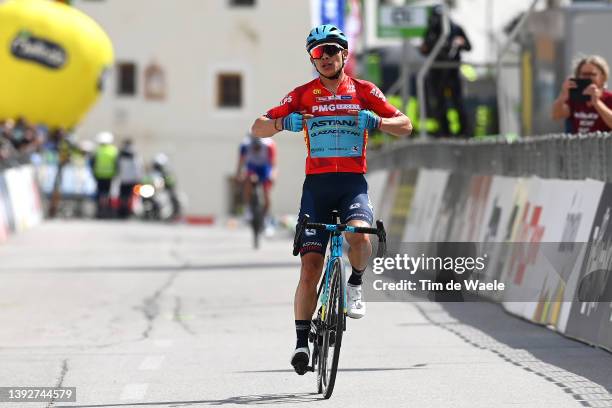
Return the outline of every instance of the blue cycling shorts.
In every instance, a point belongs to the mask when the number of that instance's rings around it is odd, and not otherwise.
[[[359,220],[364,221],[371,225],[373,224],[373,208],[369,199],[367,182],[363,174],[355,173],[324,173],[307,175],[304,181],[299,214],[299,220],[305,214],[310,215],[310,222],[327,223],[332,223],[331,214],[332,210],[338,210],[341,223],[347,223],[353,220]],[[305,230],[300,251],[301,255],[311,252],[324,254],[329,238],[329,231]]]
[[[248,174],[254,174],[258,176],[259,182],[263,183],[267,183],[271,180],[272,166],[268,164],[260,165],[256,165],[248,162],[246,166]]]

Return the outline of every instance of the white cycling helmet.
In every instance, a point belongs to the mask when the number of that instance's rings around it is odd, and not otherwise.
[[[102,144],[112,144],[114,140],[114,136],[111,132],[105,131],[104,131],[97,134],[96,139],[97,143]]]

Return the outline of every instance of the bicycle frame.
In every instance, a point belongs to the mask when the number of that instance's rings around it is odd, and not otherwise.
[[[318,296],[322,306],[322,319],[324,319],[327,306],[331,276],[331,269],[334,261],[339,258],[342,258],[342,249],[343,241],[342,232],[376,234],[379,240],[377,255],[379,257],[384,255],[386,251],[386,233],[382,221],[376,220],[376,228],[352,226],[345,224],[333,224],[309,223],[309,216],[306,214],[296,227],[296,233],[293,246],[293,255],[297,256],[299,252],[299,246],[304,230],[308,228],[314,228],[320,230],[325,230],[331,232],[330,243],[330,254],[327,260],[324,277],[319,290]],[[347,297],[345,288],[344,299],[344,313],[346,316],[347,308]],[[335,221],[338,217],[338,213],[334,210],[331,215]]]
[[[320,298],[321,306],[322,304],[321,315],[322,319],[324,319],[328,300],[331,276],[332,266],[334,261],[339,258],[342,258],[343,254],[342,250],[343,244],[343,239],[342,232],[352,232],[356,234],[358,227],[343,225],[325,224],[325,229],[331,232],[330,243],[330,254],[327,260],[324,277],[323,288]],[[347,303],[346,288],[345,288],[343,309],[345,314],[347,313]],[[345,271],[341,271],[342,275]],[[341,279],[345,279],[343,275]]]
[[[318,286],[317,297],[321,305],[317,313],[317,317],[312,319],[309,335],[309,341],[314,343],[312,358],[312,365],[307,367],[307,371],[317,371],[318,392],[323,394],[326,399],[330,397],[334,387],[337,370],[343,332],[346,330],[346,321],[348,305],[344,266],[342,261],[343,253],[343,232],[370,234],[376,235],[378,239],[377,257],[383,257],[386,251],[386,234],[382,220],[376,220],[376,228],[346,225],[339,223],[338,210],[332,210],[332,224],[310,223],[308,214],[304,214],[296,226],[296,231],[293,244],[293,255],[298,256],[302,242],[302,236],[307,229],[311,229],[330,232],[330,252],[326,262],[324,274]],[[330,293],[335,282],[340,286],[342,293]],[[343,310],[329,310],[330,297],[332,297],[332,307]],[[333,344],[333,354],[329,355],[330,344]],[[337,261],[341,271],[335,272]],[[336,298],[337,294],[343,296],[341,300]],[[340,274],[337,281],[334,273]],[[331,363],[328,374],[327,363]],[[332,361],[326,360],[331,356]]]

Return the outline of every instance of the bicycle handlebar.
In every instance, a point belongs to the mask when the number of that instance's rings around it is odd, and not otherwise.
[[[305,214],[303,218],[298,223],[296,227],[296,233],[294,238],[293,251],[294,256],[298,255],[303,234],[306,229],[311,229],[329,231],[336,231],[377,235],[379,243],[376,256],[379,257],[383,257],[386,253],[386,232],[382,220],[376,220],[376,228],[352,226],[345,224],[335,224],[313,223],[309,223],[309,215]]]

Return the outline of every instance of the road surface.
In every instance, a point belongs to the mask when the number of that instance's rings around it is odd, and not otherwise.
[[[290,407],[324,406],[375,407],[601,407],[612,407],[612,354],[566,338],[506,314],[498,305],[487,303],[442,304],[428,303],[368,303],[368,315],[360,321],[349,320],[342,347],[341,367],[331,401],[321,401],[316,392],[313,373],[301,377],[294,374],[288,362],[295,340],[292,300],[298,273],[298,259],[291,256],[289,236],[266,240],[258,253],[251,249],[249,230],[241,228],[174,226],[133,222],[53,221],[12,237],[0,249],[0,386],[76,386],[76,403],[0,403],[2,407],[62,406],[91,407],[275,406]]]

